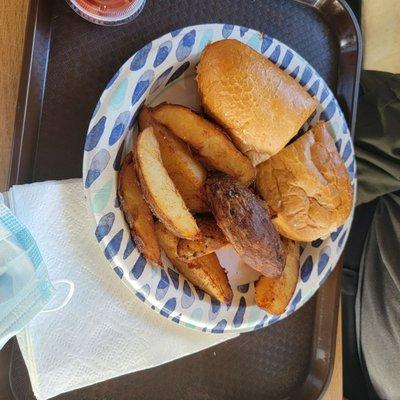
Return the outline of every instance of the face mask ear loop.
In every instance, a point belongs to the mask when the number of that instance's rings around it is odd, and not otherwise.
[[[58,311],[65,307],[70,301],[73,295],[75,288],[75,286],[73,282],[69,280],[59,280],[52,282],[55,287],[59,284],[64,283],[68,285],[69,287],[69,291],[62,304],[54,308],[50,308],[42,310],[41,313],[50,313]]]

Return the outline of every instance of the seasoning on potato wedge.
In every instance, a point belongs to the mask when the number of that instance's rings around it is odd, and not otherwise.
[[[194,218],[186,206],[182,197],[179,193],[163,164],[160,151],[160,146],[151,126],[139,133],[136,144],[135,151],[135,159],[137,172],[144,197],[150,208],[159,220],[163,222],[166,227],[178,237],[189,239],[195,239],[199,235],[200,231]]]
[[[234,177],[246,185],[248,185],[255,180],[255,170],[248,158],[239,151],[221,128],[217,125],[207,120],[188,108],[180,105],[163,103],[152,109],[152,114],[156,120],[170,129],[172,133],[188,143],[199,155],[206,162],[212,167],[229,175]]]
[[[213,214],[220,228],[245,263],[262,274],[271,277],[276,277],[280,276],[284,268],[286,256],[281,240],[269,217],[268,212],[264,206],[264,202],[250,190],[233,178],[222,174],[216,174],[206,179],[206,194]]]
[[[285,311],[295,291],[297,285],[299,273],[299,265],[300,251],[299,244],[293,241],[284,238],[283,243],[287,253],[285,267],[282,274],[279,278],[270,278],[263,276],[260,277],[255,286],[255,300],[257,305],[272,314],[279,315]]]
[[[119,173],[118,178],[118,195],[123,213],[130,229],[131,235],[139,251],[151,262],[162,266],[160,248],[155,234],[153,217],[149,208],[144,199],[137,180],[132,154],[130,151],[126,156]]]
[[[162,161],[164,166],[189,210],[193,212],[204,212],[208,211],[208,207],[205,201],[204,185],[206,177],[206,171],[200,162],[193,157],[187,144],[170,132],[167,127],[160,124],[152,117],[151,111],[148,107],[143,106],[139,115],[139,129],[141,131],[150,126],[153,127],[153,131],[157,138],[160,148]]]
[[[211,296],[223,303],[230,303],[233,297],[233,293],[225,271],[220,264],[215,253],[208,254],[202,257],[193,260],[188,263],[179,258],[177,252],[177,247],[179,239],[175,236],[160,222],[156,222],[155,227],[156,234],[160,244],[166,255],[176,269],[186,277],[193,284],[203,290]]]
[[[182,260],[187,261],[209,254],[229,244],[229,243],[224,234],[217,224],[215,220],[212,216],[201,216],[196,218],[196,221],[200,229],[200,238],[195,240],[179,239],[177,250],[178,255]]]

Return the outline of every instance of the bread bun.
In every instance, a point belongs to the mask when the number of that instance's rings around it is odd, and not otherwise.
[[[258,190],[269,206],[275,227],[281,235],[293,240],[308,242],[326,236],[337,227],[343,224],[351,211],[353,198],[348,172],[324,123],[320,122],[301,137],[274,156],[257,167],[257,177],[256,182]]]
[[[281,150],[298,131],[315,109],[318,102],[304,90],[299,83],[266,58],[248,46],[236,40],[222,40],[208,45],[204,50],[197,68],[197,82],[202,103],[206,112],[215,120],[227,130],[237,147],[248,156],[255,166]]]

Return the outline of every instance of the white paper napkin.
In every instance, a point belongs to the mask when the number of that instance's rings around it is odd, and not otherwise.
[[[40,249],[52,280],[67,279],[75,283],[75,292],[70,302],[59,311],[39,314],[17,338],[28,370],[34,392],[38,399],[46,399],[68,391],[126,374],[153,367],[196,352],[235,337],[235,335],[214,335],[191,330],[171,322],[143,304],[125,287],[112,270],[95,239],[91,218],[86,208],[81,180],[68,180],[59,182],[54,181],[13,187],[9,194],[11,206],[16,215],[30,230]]]

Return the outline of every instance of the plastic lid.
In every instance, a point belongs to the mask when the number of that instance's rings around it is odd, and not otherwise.
[[[126,23],[131,21],[138,16],[138,15],[142,10],[145,4],[146,0],[67,0],[67,2],[75,12],[90,22],[101,25],[117,25]]]

